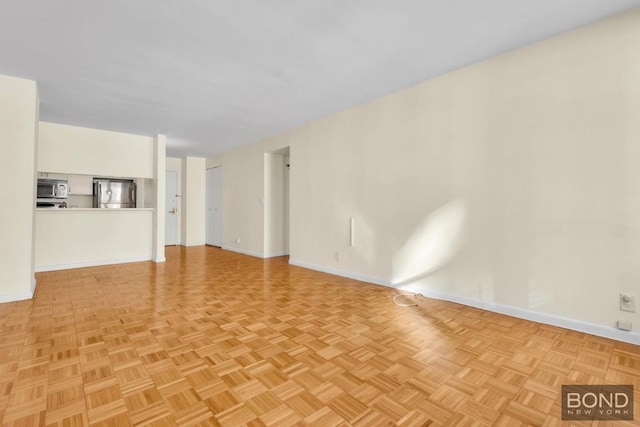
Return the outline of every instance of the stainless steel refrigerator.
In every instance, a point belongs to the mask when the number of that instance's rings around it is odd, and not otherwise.
[[[136,208],[136,183],[132,180],[106,179],[94,179],[93,204],[93,208]]]

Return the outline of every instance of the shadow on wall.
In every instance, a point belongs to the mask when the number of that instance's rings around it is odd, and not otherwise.
[[[427,215],[415,228],[409,237],[396,253],[393,258],[392,265],[392,286],[403,286],[423,278],[437,271],[447,264],[458,252],[462,243],[464,233],[468,215],[468,208],[466,202],[461,199],[454,199]]]

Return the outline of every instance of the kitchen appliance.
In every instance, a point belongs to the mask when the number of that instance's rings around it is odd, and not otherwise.
[[[66,180],[46,179],[38,179],[37,186],[37,199],[66,199],[68,194],[68,185]]]
[[[52,179],[38,179],[37,184],[37,191],[36,208],[66,208],[67,206],[66,200],[68,193],[68,185],[66,180]]]
[[[68,207],[66,201],[61,201],[61,199],[38,199],[36,203],[36,207],[39,208],[66,208]]]
[[[94,178],[93,203],[93,208],[136,208],[136,183],[132,180],[118,179]]]

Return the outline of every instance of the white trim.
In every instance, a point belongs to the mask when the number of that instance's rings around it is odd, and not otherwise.
[[[263,258],[267,258],[280,257],[289,255],[288,253],[282,252],[277,252],[275,253],[266,255],[266,253],[263,257]]]
[[[535,311],[527,309],[493,302],[474,299],[434,290],[423,289],[419,292],[428,297],[461,304],[514,317],[545,324],[590,334],[615,340],[640,345],[640,333],[634,332],[623,331],[613,327],[595,324],[552,314]]]
[[[289,264],[330,274],[348,278],[355,280],[376,284],[386,286],[391,286],[389,282],[385,279],[380,278],[371,276],[367,276],[344,271],[340,270],[327,268],[295,260],[290,259]]]
[[[151,256],[141,256],[143,257],[138,257],[119,259],[115,259],[95,261],[82,262],[78,263],[64,264],[54,265],[36,266],[35,269],[36,272],[42,272],[60,270],[72,269],[106,265],[118,264],[135,262],[150,261],[152,260]]]
[[[166,262],[166,258],[163,256],[164,257],[154,258],[152,261],[156,263],[161,263]]]
[[[421,293],[427,297],[456,303],[531,321],[568,329],[632,344],[640,345],[640,333],[624,331],[612,327],[590,323],[579,320],[508,305],[465,297],[440,291],[421,288],[417,291],[411,290],[411,293]],[[322,272],[397,289],[389,280],[352,273],[339,270],[326,268],[311,264],[290,259],[289,264]]]
[[[5,303],[19,301],[24,300],[28,300],[33,298],[33,292],[23,292],[25,293],[8,294],[0,295],[0,303]]]
[[[201,242],[194,242],[186,243],[182,244],[182,243],[179,245],[186,247],[200,246],[204,246],[207,244],[203,241]],[[171,244],[170,246],[172,246]]]
[[[261,258],[265,258],[265,256],[264,255],[260,253],[242,249],[235,247],[222,245],[221,249],[239,253],[255,257]]]
[[[38,212],[45,212],[54,213],[69,214],[75,212],[133,212],[148,211],[152,212],[155,211],[155,208],[67,208],[63,209],[47,208],[34,208]],[[143,178],[135,178],[138,179],[145,179]]]

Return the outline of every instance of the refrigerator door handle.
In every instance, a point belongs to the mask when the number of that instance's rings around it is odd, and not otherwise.
[[[136,188],[135,184],[132,183],[130,186],[130,197],[129,201],[131,205],[134,205],[136,202]]]
[[[98,208],[99,206],[99,183],[96,181],[94,181],[93,186],[93,208]]]
[[[103,198],[102,183],[100,182],[97,183],[97,187],[98,191],[97,192],[98,196],[97,201],[97,206],[95,207],[101,208],[103,203]]]

